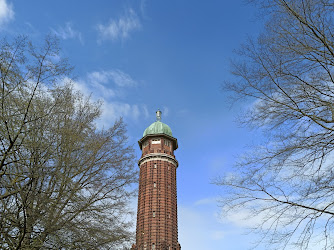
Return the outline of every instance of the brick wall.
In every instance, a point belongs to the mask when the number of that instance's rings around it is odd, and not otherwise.
[[[171,249],[169,250],[180,249],[178,242],[177,207],[176,172],[178,164],[175,158],[173,150],[173,141],[169,138],[162,136],[149,136],[142,143],[142,156],[139,161],[140,173],[137,217],[136,238],[136,245],[133,246],[133,249],[144,250],[149,250],[153,249],[160,250]]]

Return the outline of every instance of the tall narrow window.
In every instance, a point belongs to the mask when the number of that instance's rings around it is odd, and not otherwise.
[[[170,147],[170,143],[171,144],[169,140],[164,139],[164,145],[168,146],[169,147]]]
[[[152,243],[152,250],[153,250],[157,249],[155,247],[155,243]]]
[[[156,188],[156,182],[153,183],[154,188]]]
[[[153,213],[153,217],[157,216],[156,215],[154,210]]]

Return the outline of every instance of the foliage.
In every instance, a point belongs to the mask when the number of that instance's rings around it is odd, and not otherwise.
[[[94,102],[75,91],[69,82],[71,69],[66,60],[60,59],[58,44],[54,37],[46,37],[44,46],[36,48],[24,37],[18,37],[14,42],[3,40],[0,46],[0,69],[1,97],[0,138],[0,244],[2,249],[115,249],[125,244],[132,236],[127,218],[129,214],[128,203],[133,194],[128,185],[136,181],[136,174],[132,147],[127,146],[127,141],[125,125],[121,119],[107,130],[97,130],[95,124],[100,115],[100,102]]]

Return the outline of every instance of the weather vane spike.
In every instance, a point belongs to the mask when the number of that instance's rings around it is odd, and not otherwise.
[[[161,117],[162,113],[159,108],[157,112],[156,110],[156,119],[157,121],[161,121]]]

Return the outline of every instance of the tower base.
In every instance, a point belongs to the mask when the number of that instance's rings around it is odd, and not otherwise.
[[[166,247],[160,248],[158,247],[154,250],[181,250],[181,246],[179,242],[177,248],[173,249],[170,247]],[[140,249],[138,249],[134,243],[131,248],[131,250],[142,250]],[[148,249],[144,248],[146,249],[142,249],[143,250],[150,250],[152,249]]]

